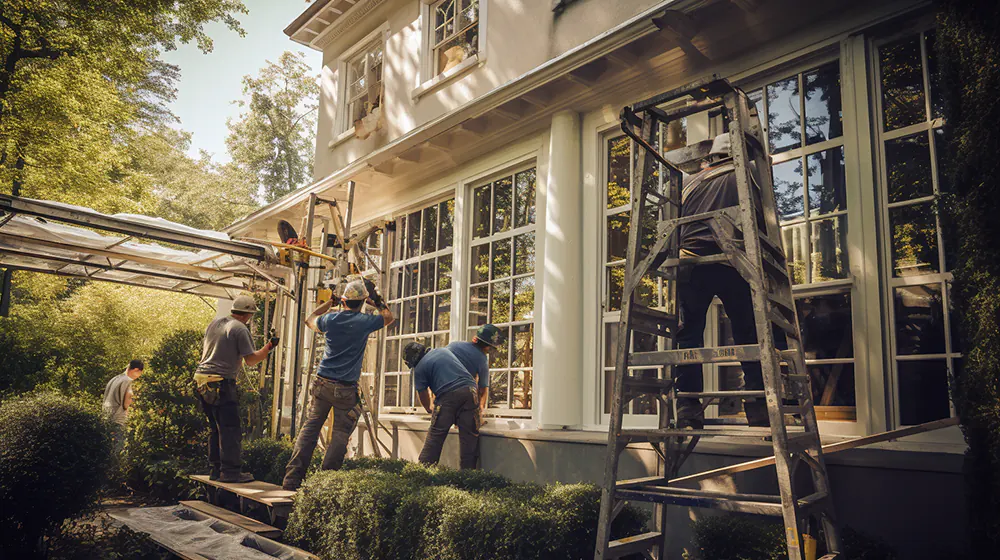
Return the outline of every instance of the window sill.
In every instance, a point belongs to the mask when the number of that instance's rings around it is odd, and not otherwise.
[[[439,88],[463,75],[475,67],[485,63],[485,58],[481,58],[476,54],[463,61],[458,65],[426,81],[416,88],[411,93],[411,97],[415,102],[423,96]]]
[[[355,127],[353,126],[348,129],[342,133],[338,135],[328,143],[328,148],[332,149],[333,148],[341,144],[354,137],[355,133]]]

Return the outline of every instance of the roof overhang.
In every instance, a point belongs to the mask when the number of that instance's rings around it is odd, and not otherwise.
[[[284,29],[284,33],[296,42],[314,49],[320,51],[355,23],[386,0],[315,0],[306,10]]]

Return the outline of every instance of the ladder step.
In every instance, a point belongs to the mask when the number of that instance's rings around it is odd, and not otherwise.
[[[665,394],[672,390],[675,382],[671,379],[651,378],[632,376],[624,376],[624,385],[626,389],[631,389],[633,393],[642,393]]]
[[[634,352],[629,354],[629,366],[647,366],[697,364],[741,361],[760,361],[760,350],[758,344],[746,345],[674,350],[647,352]]]
[[[750,390],[746,391],[714,391],[692,392],[676,392],[676,398],[695,398],[704,399],[709,398],[713,399],[722,398],[738,398],[742,399],[759,398],[765,398],[766,394],[764,390]]]
[[[633,443],[641,442],[656,441],[674,437],[723,437],[752,438],[759,439],[763,437],[772,435],[771,429],[767,427],[756,427],[742,426],[738,428],[725,429],[682,429],[670,428],[656,429],[652,428],[646,429],[622,429],[619,438],[629,439]],[[785,430],[797,434],[805,433],[803,431],[794,429],[799,427],[791,426]],[[790,432],[788,440],[790,441],[794,438]]]
[[[660,265],[659,269],[661,270],[683,266],[690,266],[707,264],[730,263],[728,256],[724,254],[714,254],[710,255],[693,257],[668,258]]]
[[[617,558],[634,554],[639,554],[652,548],[662,537],[661,532],[649,532],[643,534],[610,541],[607,550],[605,554],[605,558]]]
[[[676,332],[678,321],[677,317],[660,310],[654,309],[639,305],[632,305],[630,311],[631,325],[632,329],[655,336],[670,337],[672,332]]]
[[[617,497],[634,501],[638,501],[722,510],[735,512],[775,516],[782,516],[781,496],[775,495],[727,493],[661,486],[631,486],[626,488],[616,490]],[[818,492],[797,500],[800,509],[811,509],[827,504],[828,493]]]

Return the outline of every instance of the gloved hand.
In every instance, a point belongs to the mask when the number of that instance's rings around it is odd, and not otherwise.
[[[271,346],[271,349],[276,348],[280,340],[280,338],[276,336],[272,336],[269,341],[269,345]]]
[[[369,298],[376,308],[382,309],[384,307],[384,303],[382,297],[378,293],[375,284],[368,278],[363,279],[365,287],[369,294]]]

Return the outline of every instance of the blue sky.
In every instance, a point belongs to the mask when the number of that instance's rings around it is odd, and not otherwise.
[[[242,76],[255,73],[270,60],[274,61],[286,50],[305,52],[309,63],[318,75],[322,59],[321,53],[293,42],[283,33],[283,29],[309,5],[301,0],[243,0],[250,13],[238,16],[247,34],[242,38],[222,25],[215,24],[205,27],[215,43],[212,53],[204,54],[194,45],[182,45],[175,51],[165,53],[162,59],[180,67],[181,77],[177,86],[177,98],[171,105],[172,112],[180,118],[179,128],[193,133],[191,154],[196,156],[201,148],[208,151],[216,162],[229,162],[225,144],[227,117],[237,117],[239,108],[232,103],[242,96]]]

